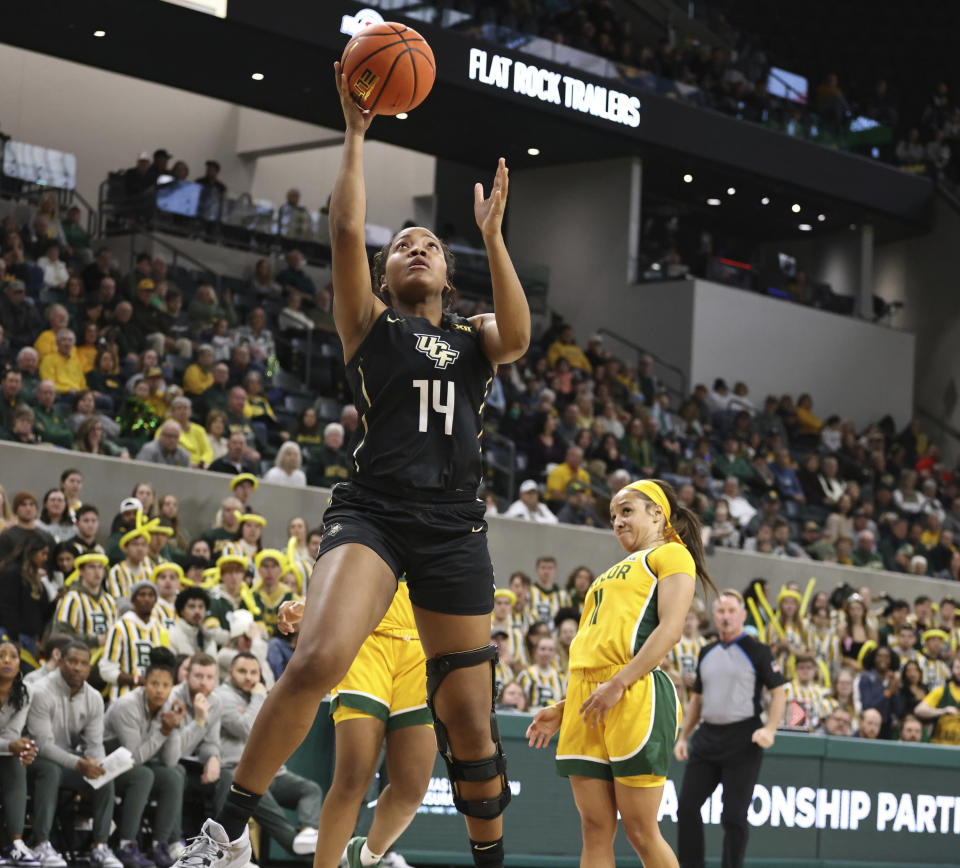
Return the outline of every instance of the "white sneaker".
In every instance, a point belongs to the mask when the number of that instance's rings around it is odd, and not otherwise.
[[[8,845],[0,850],[0,865],[17,866],[20,868],[38,868],[41,864],[37,855],[24,843],[22,839],[15,839]]]
[[[230,842],[222,826],[209,818],[203,825],[200,835],[191,841],[175,864],[174,868],[245,868],[251,859],[252,851],[247,826],[236,841]]]
[[[104,843],[98,843],[91,849],[89,857],[92,868],[123,868],[122,864],[109,847]]]
[[[49,840],[35,845],[32,849],[35,856],[40,862],[41,868],[66,868],[67,864],[61,855],[53,847]]]
[[[394,852],[387,852],[382,859],[382,864],[383,868],[412,868],[401,854]]]
[[[304,828],[295,837],[292,843],[292,849],[295,854],[300,855],[312,854],[316,851],[318,843],[318,828]]]

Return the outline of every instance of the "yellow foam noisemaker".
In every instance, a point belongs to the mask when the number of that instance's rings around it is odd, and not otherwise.
[[[638,491],[644,494],[652,501],[661,507],[665,517],[664,536],[665,542],[675,542],[687,547],[676,530],[670,523],[671,511],[669,501],[660,485],[650,479],[644,479],[628,484],[626,488]]]
[[[297,555],[297,537],[291,536],[288,541],[286,553],[286,558],[289,572],[293,573],[296,579],[297,585],[296,590],[298,594],[303,592],[304,581],[306,577],[304,568]]]
[[[806,612],[811,598],[814,587],[817,581],[815,577],[811,577],[808,581],[801,602],[800,610],[799,614],[801,618],[805,617]]]
[[[785,638],[785,632],[777,619],[773,610],[763,590],[762,585],[758,582],[754,582],[753,586],[755,593],[761,604],[771,623],[781,639]]]
[[[257,477],[250,473],[241,473],[232,478],[230,484],[230,488],[232,491],[236,489],[236,486],[242,482],[250,482],[253,487],[253,491],[257,490],[259,483]]]
[[[869,652],[874,650],[878,647],[876,642],[873,640],[866,640],[857,655],[857,663],[862,669],[864,659]]]
[[[246,607],[255,617],[260,615],[262,611],[256,602],[253,592],[245,582],[240,585],[240,595],[243,602]]]
[[[756,626],[759,634],[764,627],[764,622],[757,607],[755,601],[751,598],[747,598],[747,605]],[[762,642],[764,637],[761,634],[760,638]]]

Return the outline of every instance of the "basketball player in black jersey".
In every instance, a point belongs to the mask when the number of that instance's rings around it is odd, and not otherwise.
[[[483,502],[475,497],[481,476],[481,426],[484,401],[497,364],[513,362],[527,350],[530,334],[530,311],[501,234],[509,174],[502,158],[488,199],[478,183],[474,192],[475,215],[489,258],[495,312],[464,319],[443,311],[450,291],[449,252],[433,232],[419,226],[400,231],[377,259],[372,287],[364,239],[365,201],[362,155],[364,136],[373,118],[355,105],[337,64],[336,79],[346,123],[345,145],[330,207],[335,320],[361,419],[352,481],[336,485],[324,518],[324,533],[305,604],[287,604],[280,613],[285,625],[301,621],[298,646],[285,672],[270,693],[255,722],[218,823],[211,820],[177,863],[185,868],[241,868],[250,858],[247,821],[275,774],[310,729],[323,696],[343,677],[364,640],[374,629],[393,600],[399,574],[406,571],[420,637],[427,657],[428,702],[459,810],[465,814],[474,864],[488,868],[503,868],[502,812],[510,797],[493,707],[492,684],[497,648],[489,644],[494,578],[487,547]],[[362,865],[378,865],[380,854],[362,853]]]

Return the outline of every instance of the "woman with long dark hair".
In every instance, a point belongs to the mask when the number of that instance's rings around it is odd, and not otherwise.
[[[567,699],[538,712],[526,733],[532,747],[544,747],[558,729],[557,773],[569,777],[582,822],[583,842],[581,866],[614,868],[613,845],[620,815],[627,837],[647,868],[677,868],[677,858],[659,833],[658,810],[682,711],[675,689],[659,664],[680,639],[697,581],[717,592],[706,568],[699,519],[679,501],[668,482],[644,478],[616,492],[610,504],[613,531],[628,556],[597,577],[590,589],[576,637],[571,645]]]
[[[0,632],[0,801],[3,805],[6,829],[11,842],[0,850],[0,860],[6,865],[36,865],[39,861],[33,852],[23,841],[27,796],[27,777],[26,768],[36,758],[37,748],[34,741],[23,733],[30,702],[29,694],[20,671],[20,651],[18,645],[7,635]]]
[[[19,543],[0,564],[0,628],[5,628],[10,635],[17,636],[30,653],[35,654],[39,639],[52,613],[53,606],[43,585],[50,550],[48,540],[45,534],[36,533]]]

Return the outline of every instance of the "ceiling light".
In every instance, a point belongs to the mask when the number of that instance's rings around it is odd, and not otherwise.
[[[655,271],[659,271],[661,270],[661,266],[659,262],[655,262],[651,265],[651,269]]]
[[[732,196],[736,194],[736,188],[731,186],[726,189],[727,195]]]
[[[765,196],[763,197],[760,199],[761,205],[767,206],[770,202],[770,201],[769,197]]]
[[[853,223],[852,222],[849,226],[850,230],[856,230],[857,228],[857,224]]]
[[[822,214],[818,214],[817,219],[820,222],[824,222],[826,219],[826,215],[821,213]]]
[[[720,206],[722,201],[718,198],[708,198],[705,203],[710,206]]]
[[[405,112],[400,112],[402,113],[398,113],[395,117],[398,119],[403,120],[408,118],[408,114]]]
[[[93,32],[93,36],[97,38],[101,38],[106,36],[106,31],[102,30],[96,30]]]
[[[684,183],[688,183],[686,184],[692,183],[694,179],[692,174],[686,173],[688,174],[684,174],[682,179]]]
[[[797,226],[799,230],[807,232],[812,230],[812,225],[807,223],[802,223]]]
[[[531,156],[536,156],[540,155],[540,148],[532,147],[527,149],[527,154]]]
[[[794,213],[798,213],[801,211],[801,207],[798,203],[794,203],[791,207],[792,212]]]
[[[263,73],[261,73],[257,72],[252,74],[251,78],[256,81],[260,81],[264,79],[264,77]]]

